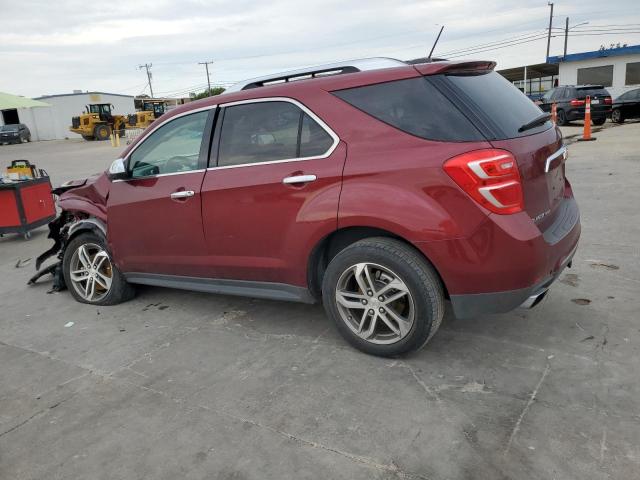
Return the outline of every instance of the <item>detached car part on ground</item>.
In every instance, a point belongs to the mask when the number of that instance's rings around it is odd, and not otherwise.
[[[458,318],[505,312],[520,306],[534,306],[573,258],[580,233],[579,212],[565,173],[566,150],[560,132],[542,111],[493,70],[493,62],[440,62],[411,66],[393,59],[368,59],[250,80],[230,88],[225,94],[182,106],[162,116],[102,174],[58,189],[61,216],[50,225],[50,236],[57,243],[37,261],[56,255],[60,261],[49,268],[59,287],[67,286],[78,301],[96,305],[115,304],[133,297],[135,283],[311,303],[320,300],[344,337],[357,348],[376,355],[396,355],[421,348],[433,336],[441,323],[447,299]]]

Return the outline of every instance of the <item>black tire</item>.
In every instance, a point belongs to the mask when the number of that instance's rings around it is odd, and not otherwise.
[[[82,138],[86,141],[92,141],[95,139],[93,138],[95,137],[91,136],[82,135]]]
[[[99,125],[95,127],[94,134],[94,138],[97,140],[102,141],[106,140],[110,137],[111,133],[111,128],[107,125]]]
[[[612,122],[621,124],[624,123],[624,117],[621,110],[619,109],[615,109],[612,111],[611,118]]]
[[[603,118],[593,119],[592,120],[593,125],[598,126],[599,126],[603,125],[606,121],[606,117]]]
[[[134,287],[126,281],[124,277],[111,260],[111,256],[108,250],[106,241],[102,235],[92,232],[86,232],[78,235],[69,242],[66,247],[63,259],[63,272],[65,283],[75,300],[79,302],[95,305],[115,305],[126,301],[134,297],[135,293]],[[108,255],[112,274],[111,281],[111,286],[105,295],[101,298],[95,301],[90,301],[84,298],[77,290],[70,276],[71,262],[75,252],[82,246],[90,244],[100,246]]]
[[[560,126],[564,126],[568,124],[568,122],[565,111],[563,110],[558,110],[556,116],[557,125]]]
[[[384,357],[400,355],[420,349],[431,339],[441,324],[444,313],[444,298],[443,287],[437,273],[427,260],[411,247],[398,240],[382,237],[359,240],[338,253],[331,261],[324,275],[322,289],[324,307],[327,314],[335,323],[342,336],[354,347],[366,353]],[[378,344],[368,341],[354,333],[342,318],[336,302],[336,291],[340,277],[355,265],[362,262],[376,264],[392,271],[401,279],[408,288],[413,300],[414,314],[413,324],[406,335],[394,343]]]

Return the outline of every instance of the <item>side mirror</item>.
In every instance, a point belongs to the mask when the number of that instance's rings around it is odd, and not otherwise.
[[[124,160],[119,158],[114,160],[110,166],[108,172],[108,176],[110,180],[128,179],[128,174]]]

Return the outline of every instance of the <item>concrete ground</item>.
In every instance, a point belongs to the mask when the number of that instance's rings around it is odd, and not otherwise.
[[[48,295],[49,281],[27,288],[35,256],[50,246],[43,228],[28,242],[17,236],[0,237],[0,479],[319,479],[323,478],[530,479],[632,479],[640,472],[640,261],[638,207],[640,203],[639,123],[601,130],[596,142],[571,144],[567,170],[582,211],[583,236],[572,269],[565,272],[542,304],[532,310],[458,321],[447,314],[440,331],[426,349],[407,358],[383,359],[364,355],[346,345],[319,307],[142,287],[134,300],[120,306],[96,308],[74,302],[68,292]],[[106,143],[62,141],[0,147],[0,166],[14,158],[27,158],[48,170],[56,183],[105,168],[118,153]],[[17,269],[18,260],[33,260]]]

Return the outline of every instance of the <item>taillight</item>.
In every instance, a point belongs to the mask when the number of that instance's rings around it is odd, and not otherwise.
[[[612,104],[612,99],[609,95],[609,97],[605,97],[604,99],[604,103],[610,105]]]
[[[492,149],[482,149],[459,155],[448,160],[444,163],[443,167],[447,174],[470,196],[484,207],[492,212],[499,214],[512,214],[523,210],[523,198],[521,180],[516,161],[512,154],[506,150]]]
[[[585,100],[583,99],[572,99],[570,102],[571,106],[584,106],[585,104]]]

